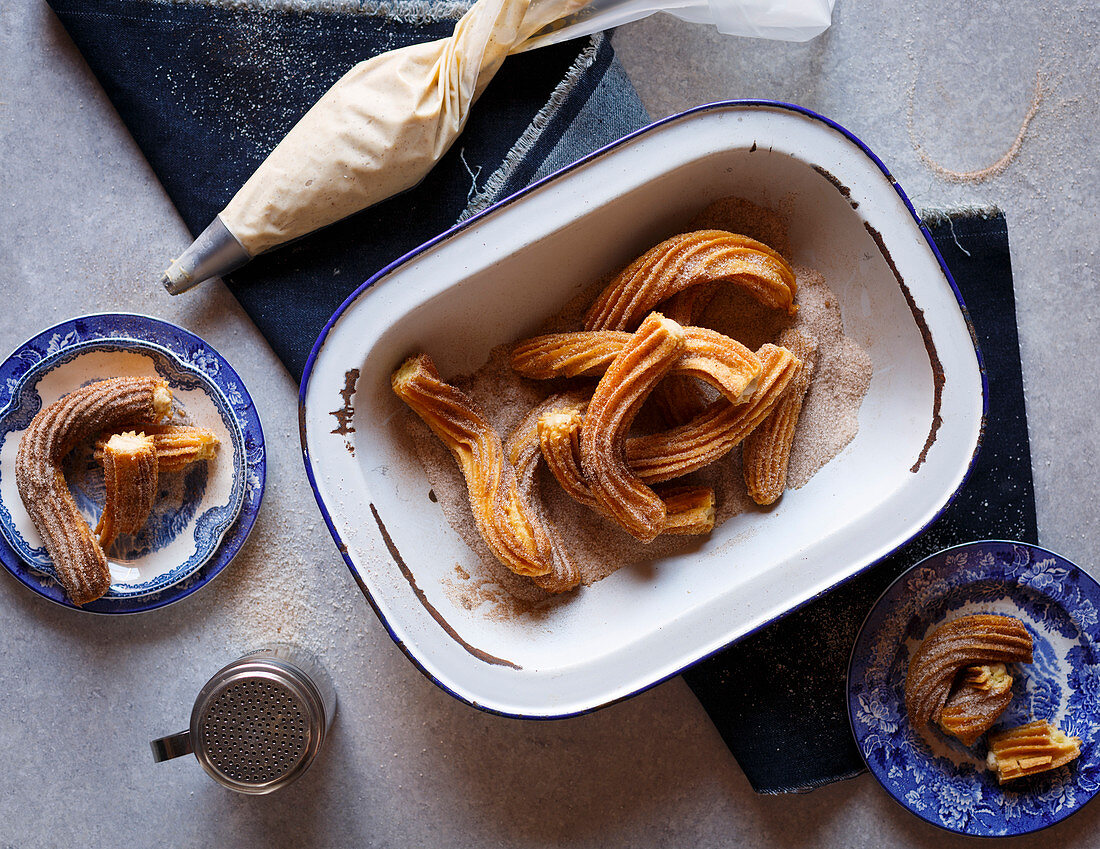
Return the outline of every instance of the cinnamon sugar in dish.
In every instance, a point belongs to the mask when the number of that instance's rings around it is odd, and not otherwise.
[[[695,323],[730,336],[756,351],[764,342],[774,342],[785,328],[794,328],[818,342],[816,365],[797,426],[788,469],[788,490],[800,488],[851,442],[858,430],[858,410],[871,381],[872,363],[866,350],[845,335],[838,299],[817,271],[796,266],[798,312],[793,317],[762,305],[734,287],[721,287]],[[494,558],[476,530],[463,477],[449,451],[410,409],[404,411],[406,430],[429,481],[432,496],[450,525],[479,557],[455,566],[445,580],[447,593],[455,605],[493,619],[537,618],[584,589],[555,596],[542,590],[529,579],[515,575]],[[537,495],[545,512],[580,571],[582,584],[589,586],[623,567],[639,570],[643,577],[657,560],[697,550],[710,537],[662,535],[646,545],[565,494],[551,474],[540,464]],[[521,378],[509,366],[513,340],[492,350],[488,361],[474,374],[449,380],[466,393],[504,439],[532,408],[552,393],[584,383],[578,379],[538,381]],[[707,207],[683,229],[722,229],[751,236],[789,257],[790,251],[785,224],[778,214],[738,198],[726,198]],[[711,465],[674,482],[710,486],[715,492],[716,527],[736,514],[760,510],[746,493],[739,446]],[[580,329],[584,312],[614,274],[597,281],[539,329],[540,333]],[[644,407],[635,428],[657,427]],[[797,498],[790,490],[782,497]]]

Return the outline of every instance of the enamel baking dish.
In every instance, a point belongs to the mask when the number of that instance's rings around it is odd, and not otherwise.
[[[422,671],[457,698],[494,713],[541,718],[575,715],[629,696],[677,673],[853,576],[906,543],[939,514],[966,478],[981,438],[985,397],[984,374],[960,297],[911,204],[880,161],[850,133],[816,114],[783,104],[732,102],[705,106],[651,125],[489,209],[398,261],[364,284],[334,315],[315,345],[301,387],[300,423],[306,467],[322,513],[348,566],[395,641]],[[841,454],[770,512],[737,515],[716,529],[696,552],[655,562],[650,569],[623,569],[581,591],[541,619],[498,621],[450,601],[442,577],[477,559],[429,501],[426,474],[398,430],[400,402],[390,390],[390,374],[409,353],[429,352],[445,378],[475,371],[493,346],[528,335],[584,287],[680,229],[708,202],[731,194],[777,210],[788,219],[794,261],[820,270],[840,300],[847,333],[868,350],[873,362],[873,379],[860,411],[858,436]]]

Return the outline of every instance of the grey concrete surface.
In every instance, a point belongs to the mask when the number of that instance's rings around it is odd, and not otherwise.
[[[679,678],[591,716],[544,724],[489,717],[461,704],[424,679],[399,652],[359,593],[317,514],[298,451],[294,385],[232,298],[216,286],[196,297],[168,298],[152,277],[188,240],[182,224],[93,77],[42,0],[3,0],[0,14],[0,350],[10,351],[35,331],[75,315],[102,310],[137,310],[181,324],[209,340],[240,372],[257,401],[268,439],[269,482],[261,518],[243,552],[211,587],[164,611],[130,617],[97,618],[57,608],[0,574],[0,847],[128,846],[767,847],[964,845],[903,811],[867,776],[795,797],[756,796],[688,689]],[[615,38],[622,60],[654,117],[720,98],[769,97],[799,103],[828,115],[858,134],[886,161],[919,208],[997,204],[1010,223],[1042,542],[1097,572],[1097,402],[1091,383],[1100,348],[1096,91],[1100,82],[1099,9],[1095,3],[1019,4],[949,0],[936,4],[839,0],[832,30],[807,45],[752,42],[659,16],[622,28]],[[341,704],[333,735],[317,765],[299,783],[269,798],[245,798],[220,789],[189,758],[154,766],[147,740],[184,728],[195,691],[221,664],[272,637],[295,640],[322,652],[338,683]],[[1017,842],[1018,846],[1100,846],[1100,806],[1095,803],[1063,824]],[[944,175],[987,167],[1012,148],[1038,89],[1038,108],[1004,170],[981,182],[957,182]]]

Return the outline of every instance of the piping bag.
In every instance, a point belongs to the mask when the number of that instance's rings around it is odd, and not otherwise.
[[[689,21],[712,23],[724,33],[798,41],[808,40],[829,27],[834,0],[479,0],[460,19],[450,37],[386,52],[356,65],[334,84],[280,142],[215,219],[164,273],[162,283],[171,294],[179,294],[206,280],[230,273],[260,254],[340,220],[410,188],[421,181],[461,133],[472,106],[508,55],[600,31],[663,10]]]

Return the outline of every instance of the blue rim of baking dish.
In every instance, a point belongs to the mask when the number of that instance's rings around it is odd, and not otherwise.
[[[536,720],[552,720],[584,715],[628,699],[679,675],[686,669],[706,660],[831,592],[895,553],[920,535],[946,511],[969,479],[982,444],[988,410],[988,375],[975,330],[962,296],[929,231],[906,194],[881,159],[860,139],[840,124],[810,109],[793,104],[763,99],[745,99],[713,102],[684,111],[649,124],[549,175],[477,213],[390,263],[353,291],[326,322],[312,348],[305,365],[299,391],[299,434],[306,473],[322,516],[337,547],[355,581],[394,642],[422,674],[456,699],[487,713],[507,717]],[[928,522],[895,548],[776,617],[749,630],[733,641],[650,683],[600,704],[579,710],[535,716],[513,713],[485,706],[458,693],[431,673],[397,635],[360,576],[318,490],[306,440],[305,401],[313,368],[328,335],[342,315],[361,294],[400,266],[479,221],[484,217],[516,202],[545,184],[553,181],[664,125],[695,115],[713,111],[754,108],[773,109],[792,112],[817,121],[838,132],[861,149],[889,181],[917,225],[953,292],[970,335],[977,359],[982,385],[982,413],[979,434],[967,468],[957,488]]]

